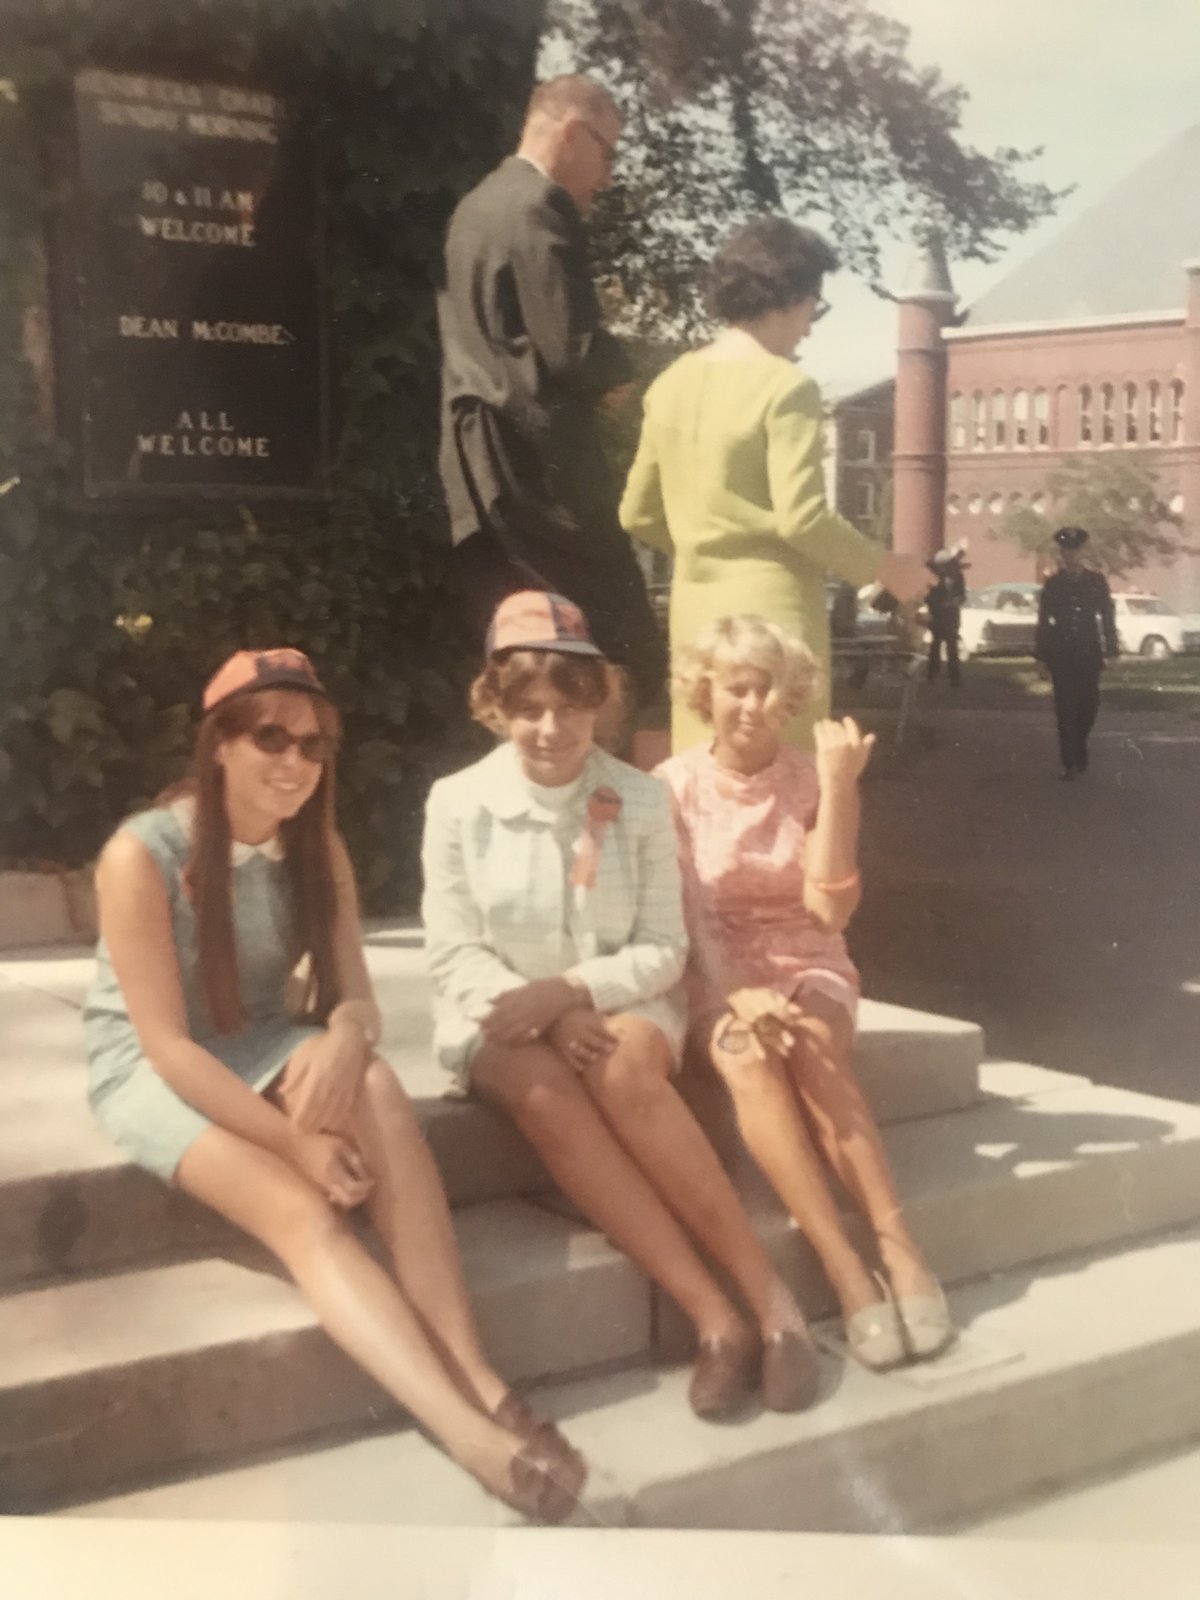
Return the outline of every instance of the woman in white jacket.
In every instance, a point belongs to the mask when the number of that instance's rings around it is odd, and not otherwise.
[[[615,674],[591,641],[579,608],[558,596],[529,590],[503,601],[491,626],[487,666],[471,691],[474,715],[507,738],[491,755],[433,787],[426,814],[423,912],[436,995],[436,1051],[459,1082],[513,1118],[567,1196],[679,1304],[696,1327],[699,1349],[688,1396],[699,1416],[726,1415],[762,1380],[763,1400],[773,1409],[797,1409],[813,1399],[818,1369],[802,1315],[760,1244],[726,1173],[673,1083],[687,1022],[680,983],[687,954],[673,824],[665,786],[607,754],[593,741],[596,721],[614,695]],[[696,1244],[726,1268],[753,1314],[753,1327],[717,1284]]]

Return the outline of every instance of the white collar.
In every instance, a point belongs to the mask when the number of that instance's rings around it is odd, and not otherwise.
[[[523,152],[516,152],[517,158],[525,162],[549,182],[553,183],[555,181],[545,167],[534,158]]]
[[[232,865],[239,866],[250,860],[256,855],[260,855],[271,861],[280,861],[284,859],[284,850],[281,836],[278,832],[258,845],[235,840],[231,841],[230,859]],[[171,802],[169,807],[186,834],[190,836],[195,807],[194,797],[185,795]]]
[[[595,746],[589,754],[571,801],[566,808],[558,809],[547,806],[540,801],[521,769],[515,750],[510,741],[506,741],[480,763],[480,801],[485,808],[500,819],[511,820],[523,815],[540,822],[556,822],[586,798],[603,779],[604,754]]]

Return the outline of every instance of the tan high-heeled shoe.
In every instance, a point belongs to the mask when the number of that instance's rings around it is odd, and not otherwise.
[[[902,1324],[889,1285],[877,1274],[872,1274],[881,1294],[880,1300],[859,1310],[844,1320],[846,1342],[851,1352],[860,1363],[871,1370],[882,1371],[904,1364],[908,1357]]]
[[[926,1360],[940,1353],[952,1342],[956,1335],[945,1294],[940,1285],[936,1285],[933,1295],[913,1295],[898,1297],[895,1303],[907,1352],[912,1360]]]

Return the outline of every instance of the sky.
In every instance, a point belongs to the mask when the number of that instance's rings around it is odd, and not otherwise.
[[[919,65],[934,65],[970,93],[962,115],[963,140],[987,152],[1000,146],[1045,147],[1043,156],[1026,170],[1055,188],[1077,186],[1052,218],[1012,242],[996,264],[950,263],[961,304],[968,304],[1059,231],[1065,222],[1102,196],[1117,179],[1200,118],[1200,0],[871,0],[873,6],[911,29],[910,58]],[[896,311],[844,272],[826,281],[826,296],[833,308],[803,347],[802,362],[832,399],[893,373]],[[899,289],[911,251],[899,244],[886,253],[884,283]]]

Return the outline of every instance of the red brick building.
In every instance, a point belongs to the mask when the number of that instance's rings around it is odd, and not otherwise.
[[[1139,452],[1155,469],[1162,498],[1184,518],[1184,538],[1200,535],[1200,184],[1200,124],[1158,152],[958,318],[949,274],[936,244],[920,253],[900,297],[893,459],[895,544],[920,554],[966,539],[974,584],[1035,576],[1031,559],[992,534],[1007,509],[1023,503],[1054,517],[1044,487],[1047,473],[1068,459],[1120,450]],[[1170,566],[1130,577],[1186,610],[1200,609],[1200,557],[1184,556]],[[861,427],[861,395],[848,398],[836,411],[839,463]],[[851,516],[846,468],[838,472],[838,503]],[[863,394],[882,395],[885,384]]]

